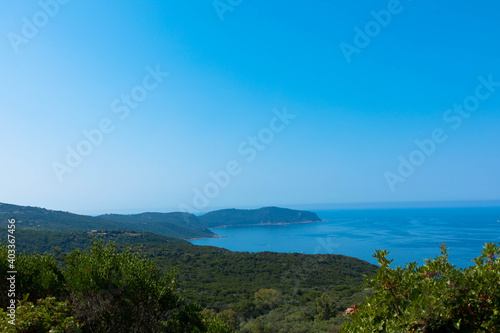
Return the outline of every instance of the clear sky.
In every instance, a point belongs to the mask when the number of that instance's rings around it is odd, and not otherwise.
[[[144,0],[78,1],[58,0],[26,1],[4,0],[0,5],[0,201],[84,213],[190,210],[195,212],[224,207],[288,206],[306,204],[423,201],[500,200],[500,2],[493,0],[470,2],[417,0],[387,1],[262,1],[254,0],[158,1]]]

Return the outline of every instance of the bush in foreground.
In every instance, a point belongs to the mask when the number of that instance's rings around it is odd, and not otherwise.
[[[377,250],[374,256],[378,261],[380,267],[375,276],[367,279],[367,283],[376,291],[367,300],[358,306],[349,323],[343,326],[342,332],[491,332],[500,332],[500,258],[499,260],[500,248],[493,243],[487,243],[479,257],[474,259],[475,265],[465,269],[457,268],[449,263],[446,245],[441,246],[441,255],[434,259],[425,261],[425,265],[419,266],[415,263],[408,264],[404,267],[388,268],[392,261],[387,259],[388,252]]]
[[[21,254],[16,259],[16,267],[18,271],[16,278],[16,297],[17,305],[15,325],[13,325],[5,304],[10,304],[10,300],[5,297],[7,293],[2,293],[0,308],[0,331],[28,333],[51,332],[166,332],[174,333],[194,332],[230,333],[227,323],[218,318],[204,318],[201,307],[196,304],[185,304],[175,292],[175,270],[168,274],[159,271],[152,261],[129,249],[119,252],[113,243],[106,243],[102,240],[94,240],[91,247],[82,251],[75,250],[67,256],[65,268],[61,270],[57,267],[52,256],[47,254]],[[0,245],[0,268],[4,268],[0,274],[2,291],[7,290],[6,277],[7,248]]]
[[[23,295],[28,295],[27,301],[35,302],[39,299],[51,296],[56,297],[64,296],[64,282],[62,274],[51,255],[34,253],[33,254],[21,253],[16,256],[15,260],[11,261],[8,256],[8,250],[6,246],[0,246],[0,291],[0,308],[11,300],[6,291],[9,290],[10,283],[7,279],[11,274],[6,272],[13,270],[9,268],[9,263],[13,264],[18,272],[16,276],[16,287],[18,291],[15,298],[20,301]]]
[[[76,304],[75,309],[78,318],[85,322],[86,330],[101,332],[133,331],[138,332],[153,332],[159,330],[158,322],[163,319],[168,318],[172,311],[180,305],[179,297],[173,292],[175,284],[174,273],[165,275],[160,272],[152,261],[141,257],[138,253],[132,253],[129,249],[119,253],[113,243],[104,244],[104,240],[94,241],[91,248],[87,251],[74,250],[66,259],[66,268],[64,275],[72,303]]]
[[[48,297],[44,299],[40,299],[34,304],[28,301],[26,296],[18,305],[16,311],[16,326],[8,322],[12,320],[8,315],[8,312],[4,312],[0,307],[0,331],[8,333],[21,332],[39,333],[52,332],[72,332],[77,333],[82,332],[82,324],[77,321],[73,316],[73,310],[70,304],[66,302],[59,302],[53,297]]]

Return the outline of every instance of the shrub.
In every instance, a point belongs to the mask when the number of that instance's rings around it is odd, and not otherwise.
[[[117,251],[114,243],[105,244],[103,240],[94,240],[90,249],[83,251],[75,250],[66,259],[67,268],[64,274],[71,299],[75,305],[76,317],[85,322],[86,330],[98,332],[155,332],[160,330],[160,321],[170,319],[173,310],[180,305],[180,298],[173,292],[175,284],[174,277],[175,272],[165,275],[158,270],[152,261],[144,258],[128,249],[122,252]]]
[[[180,312],[176,313],[170,321],[166,323],[166,332],[185,333],[200,333],[204,332],[209,333],[231,333],[231,331],[226,323],[215,314],[215,311],[211,310],[203,310],[197,303],[191,303],[184,307]]]
[[[335,316],[335,305],[327,293],[322,293],[324,294],[320,297],[316,298],[316,309],[318,313],[316,317],[316,319],[321,321],[323,320],[327,320]]]
[[[19,295],[29,294],[28,300],[33,301],[51,296],[60,297],[64,294],[64,278],[62,273],[57,266],[53,256],[49,254],[40,254],[36,253],[32,254],[23,253],[17,257],[17,265],[18,275],[17,280],[19,291],[20,291]]]
[[[72,316],[73,310],[70,304],[66,302],[59,302],[53,297],[48,297],[43,299],[39,299],[36,303],[36,305],[30,302],[26,298],[19,302],[16,311],[16,326],[9,323],[11,319],[3,309],[0,309],[0,331],[5,332],[32,333],[61,332],[81,332],[82,325]]]
[[[240,323],[234,310],[225,310],[218,313],[212,309],[203,309],[201,312],[205,320],[205,325],[208,332],[233,332],[237,331]]]
[[[52,256],[47,254],[31,254],[24,253],[16,255],[14,263],[16,272],[16,299],[20,301],[25,294],[30,296],[26,299],[34,303],[37,299],[44,298],[51,296],[58,297],[64,295],[64,279]],[[4,246],[0,246],[0,291],[8,290],[7,271],[11,271],[8,267],[8,249]],[[0,308],[4,307],[8,304],[9,300],[5,291],[0,294]]]
[[[380,267],[375,276],[367,279],[367,283],[376,291],[366,301],[358,306],[356,311],[352,316],[352,321],[343,326],[342,332],[494,332],[500,331],[500,294],[499,290],[500,274],[500,248],[493,243],[487,243],[478,259],[474,259],[475,265],[465,269],[457,268],[449,263],[446,245],[441,246],[441,255],[434,259],[425,261],[425,265],[419,266],[415,263],[408,264],[404,267],[388,268],[392,261],[387,259],[388,251],[376,251],[374,256],[378,261]]]
[[[273,308],[282,301],[281,295],[280,294],[277,290],[273,289],[260,289],[254,293],[255,303],[258,306],[265,308],[271,309]]]

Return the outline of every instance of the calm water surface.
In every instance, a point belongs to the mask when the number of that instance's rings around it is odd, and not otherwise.
[[[500,242],[500,207],[488,207],[486,208],[437,208],[413,209],[342,210],[315,211],[319,217],[329,222],[269,226],[252,226],[219,228],[210,230],[225,238],[200,239],[191,242],[197,245],[209,245],[228,249],[233,251],[254,252],[268,251],[279,252],[293,252],[309,254],[325,253],[346,255],[362,259],[372,263],[377,263],[372,256],[375,249],[385,249],[390,251],[389,258],[394,260],[395,266],[414,261],[422,264],[424,258],[432,258],[439,254],[439,243],[447,243],[451,262],[460,267],[466,267],[473,264],[470,260],[479,254],[485,242]]]

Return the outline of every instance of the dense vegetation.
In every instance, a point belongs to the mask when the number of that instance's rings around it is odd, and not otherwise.
[[[329,332],[335,327],[339,328],[345,318],[342,314],[347,307],[366,298],[369,293],[361,287],[364,274],[375,274],[375,266],[354,258],[330,255],[312,255],[273,253],[238,253],[212,247],[195,246],[185,241],[152,234],[121,231],[108,231],[96,236],[106,242],[112,239],[120,253],[138,254],[154,263],[159,272],[168,276],[175,269],[176,295],[182,298],[189,307],[191,315],[214,325],[224,323],[233,331],[252,332],[307,332],[311,331]],[[48,293],[39,284],[36,288],[39,292],[30,296],[25,302],[31,302],[39,311],[53,313],[57,316],[70,313],[74,317],[67,322],[87,321],[87,330],[93,324],[82,316],[83,309],[75,299],[79,297],[69,295],[68,290],[82,290],[85,281],[91,278],[86,273],[73,270],[76,255],[81,269],[98,270],[99,266],[92,267],[91,257],[82,258],[80,253],[100,253],[80,250],[91,244],[91,237],[97,233],[75,232],[56,232],[25,230],[16,230],[18,246],[30,251],[51,251],[50,268],[58,277],[47,281],[71,281],[67,288],[56,291],[55,285],[51,287],[52,292]],[[92,299],[93,303],[102,305],[90,311],[96,313],[105,305],[105,300]],[[86,279],[69,279],[69,275],[83,275]],[[71,309],[59,304],[60,301],[68,301]],[[88,297],[98,289],[94,289],[92,293],[88,292],[82,297]],[[45,295],[58,297],[48,300]],[[39,298],[43,299],[42,304],[36,304]],[[195,303],[200,304],[203,308],[197,308]],[[115,317],[121,315],[116,309]],[[128,297],[131,295],[117,295],[121,297]],[[25,267],[18,271],[27,271]],[[113,292],[121,288],[114,287]],[[138,311],[137,318],[142,316]],[[109,289],[105,294],[110,295]]]
[[[426,260],[424,265],[419,266],[415,263],[393,269],[389,267],[392,261],[387,259],[388,251],[377,251],[375,255],[380,266],[375,276],[367,279],[367,284],[375,290],[374,294],[356,307],[351,322],[344,326],[342,332],[500,332],[500,247],[492,243],[487,243],[480,256],[474,260],[475,265],[465,269],[457,269],[449,263],[446,245],[442,245],[440,256],[432,260]]]
[[[17,244],[18,250],[23,251],[43,253],[53,251],[54,249],[58,252],[68,253],[77,248],[82,249],[86,246],[90,245],[93,237],[96,236],[106,241],[113,241],[120,248],[135,244],[166,244],[193,245],[186,241],[146,232],[141,232],[122,230],[104,230],[97,232],[69,231],[51,231],[31,229],[20,229],[16,231],[16,238],[21,239]]]
[[[240,225],[263,224],[293,223],[302,222],[318,222],[322,220],[315,214],[311,212],[294,210],[275,207],[265,207],[258,209],[251,210],[235,209],[227,209],[219,210],[207,213],[199,217],[202,222],[205,226],[210,228],[228,225]]]
[[[95,230],[100,231],[104,229],[143,231],[180,239],[204,238],[217,236],[207,228],[229,225],[239,225],[320,221],[319,217],[315,213],[272,207],[250,210],[241,210],[233,209],[214,211],[198,217],[189,213],[174,212],[170,213],[146,213],[130,215],[107,214],[96,217],[73,214],[68,212],[56,211],[35,207],[18,206],[0,203],[0,228],[6,227],[8,218],[16,217],[18,230],[29,228],[39,230],[66,231],[88,231]]]
[[[174,212],[172,213],[146,213],[130,215],[108,214],[99,216],[99,218],[118,223],[128,229],[150,232],[176,238],[186,239],[189,238],[215,237],[214,233],[207,229],[207,227],[201,222],[197,216],[187,213]]]
[[[389,268],[392,261],[387,259],[388,251],[377,251],[375,255],[381,268],[354,258],[334,255],[308,255],[293,253],[241,253],[212,247],[196,246],[184,240],[136,230],[137,225],[157,225],[163,223],[164,215],[149,213],[130,216],[115,215],[111,220],[2,204],[0,214],[4,218],[17,216],[20,228],[16,230],[17,332],[47,332],[56,329],[69,332],[239,332],[243,333],[353,332],[500,332],[500,247],[488,243],[472,268],[458,269],[448,262],[447,248],[443,245],[441,256],[421,264],[411,263],[403,267]],[[0,331],[14,332],[6,310],[8,285],[7,276],[7,248],[0,245]],[[169,217],[198,230],[204,226],[241,217],[241,210],[223,210],[211,215],[203,222],[192,215],[172,212]],[[274,208],[251,211],[249,216],[263,223],[276,223]],[[299,213],[306,220],[312,217],[301,212],[278,209],[282,222],[288,218],[296,220]],[[96,231],[86,228],[102,220],[109,229]],[[63,231],[49,231],[62,223],[67,224]],[[344,314],[347,307],[352,307],[353,315]],[[116,225],[129,227],[121,230],[113,229]]]
[[[178,238],[212,237],[215,235],[206,228],[212,228],[231,225],[276,224],[281,223],[316,222],[322,221],[315,213],[274,207],[263,208],[250,210],[236,209],[226,209],[210,212],[200,216],[196,216],[192,214],[176,212],[170,213],[146,213],[130,215],[108,214],[99,216],[99,218],[118,223],[130,229],[157,233],[168,236]],[[189,234],[189,237],[182,237],[184,236]]]
[[[3,230],[7,229],[7,220],[14,217],[16,218],[16,229],[27,228],[60,231],[84,231],[108,229],[123,229],[120,225],[115,222],[101,219],[89,216],[79,215],[66,212],[50,210],[36,207],[22,206],[0,203],[0,226]]]
[[[146,233],[111,231],[98,235],[90,247],[95,233],[77,232],[45,232],[19,229],[16,236],[30,242],[18,242],[27,248],[46,249],[49,244],[55,245],[50,254],[22,254],[17,256],[18,288],[17,331],[22,332],[46,332],[55,327],[70,332],[112,332],[117,330],[135,332],[333,332],[471,332],[498,332],[500,325],[500,247],[488,243],[472,268],[458,269],[448,262],[447,250],[443,245],[442,255],[419,266],[414,262],[402,267],[390,268],[387,251],[378,251],[375,255],[381,267],[376,271],[374,266],[356,259],[341,256],[268,253],[237,253],[217,248],[196,246],[184,241]],[[7,252],[5,247],[0,248],[0,290],[7,290]],[[9,327],[7,312],[0,310],[0,328]],[[345,316],[345,309],[353,305],[353,316]],[[0,304],[7,304],[6,293],[1,293]],[[363,274],[367,274],[364,290],[361,284]]]
[[[9,323],[11,319],[7,306],[10,300],[4,291],[0,296],[0,303],[4,309],[0,311],[0,329],[4,332],[46,332],[50,331],[83,332],[229,332],[227,325],[216,317],[206,317],[201,313],[202,309],[198,305],[184,302],[175,291],[175,270],[167,274],[157,269],[155,263],[128,249],[119,252],[112,243],[106,243],[102,240],[95,240],[92,246],[83,251],[76,249],[66,257],[64,269],[59,269],[51,255],[45,254],[22,254],[17,256],[16,296],[18,303],[16,326]],[[8,290],[7,270],[7,248],[3,246],[0,249],[0,286],[2,291]]]

